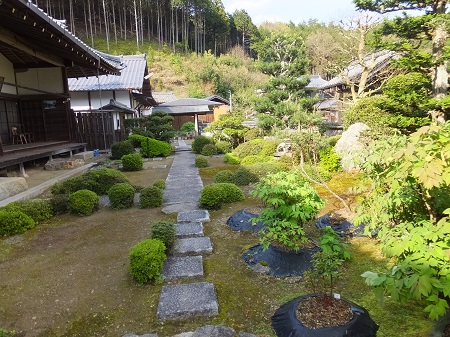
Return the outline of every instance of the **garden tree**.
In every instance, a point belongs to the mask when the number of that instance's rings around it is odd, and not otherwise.
[[[205,36],[213,37],[213,41],[207,46],[214,51],[214,55],[218,55],[218,48],[221,44],[224,51],[225,43],[225,39],[230,33],[230,23],[221,0],[212,0],[211,5],[206,14],[205,29]]]
[[[284,121],[284,126],[298,126],[298,123],[289,120],[295,115],[306,111],[308,106],[311,106],[311,98],[304,88],[309,80],[306,75],[308,67],[308,61],[306,57],[306,52],[303,40],[299,33],[291,29],[286,31],[263,32],[261,39],[252,44],[258,55],[258,62],[257,67],[265,74],[270,76],[268,83],[262,88],[266,93],[256,101],[255,110],[260,113],[269,114],[279,119]]]
[[[175,137],[176,133],[172,125],[173,117],[168,115],[167,112],[155,110],[151,115],[140,118],[137,122],[141,129],[145,131],[144,133],[140,132],[134,128],[132,133],[142,134],[161,141],[170,142],[171,139]],[[146,132],[150,132],[149,136]]]
[[[383,253],[393,261],[393,266],[387,272],[365,272],[362,276],[366,278],[366,282],[376,288],[379,295],[389,294],[394,300],[416,299],[423,302],[425,307],[424,311],[429,313],[430,318],[436,319],[444,315],[449,306],[450,292],[450,201],[448,197],[450,190],[450,121],[440,126],[434,125],[423,127],[409,137],[389,137],[370,145],[370,152],[365,158],[363,167],[367,175],[370,188],[366,198],[358,212],[359,216],[355,223],[366,223],[366,229],[370,231],[379,230],[378,235],[381,241]]]
[[[250,46],[251,39],[258,35],[258,29],[253,23],[251,18],[245,10],[236,10],[233,14],[233,21],[236,28],[241,37],[241,42],[242,46],[246,52],[250,55],[251,51],[251,44]]]
[[[244,120],[242,115],[238,113],[234,112],[235,113],[220,115],[219,119],[211,123],[205,130],[207,132],[211,132],[214,139],[218,141],[223,140],[230,142],[233,147],[234,148],[244,141],[244,136],[247,130],[248,132],[248,127],[241,125]]]
[[[403,63],[409,65],[420,62],[421,67],[427,72],[431,79],[433,95],[436,100],[434,109],[440,111],[441,114],[448,113],[450,98],[446,96],[449,84],[448,63],[450,56],[448,44],[450,20],[447,11],[450,0],[422,0],[418,1],[368,0],[353,0],[358,9],[368,10],[383,13],[404,11],[404,16],[385,22],[382,28],[381,33],[385,36],[395,37],[394,40],[384,44],[403,52],[408,60]],[[419,10],[425,12],[423,16],[413,17],[406,15],[406,10]],[[426,46],[429,41],[432,43]],[[433,115],[439,115],[438,112]]]

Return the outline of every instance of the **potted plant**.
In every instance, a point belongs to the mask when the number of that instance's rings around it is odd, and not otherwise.
[[[375,336],[379,326],[370,318],[368,313],[364,308],[333,293],[335,280],[339,277],[339,269],[344,261],[350,258],[346,244],[341,242],[338,236],[330,226],[324,228],[324,232],[320,240],[320,251],[313,255],[313,269],[304,274],[304,280],[313,293],[308,295],[298,297],[282,306],[277,310],[272,318],[272,323],[278,337],[312,337],[316,336],[351,337],[363,336],[368,337]]]

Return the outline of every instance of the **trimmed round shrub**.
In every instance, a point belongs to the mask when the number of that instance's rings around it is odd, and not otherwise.
[[[121,161],[122,161],[123,169],[126,171],[138,171],[142,170],[144,162],[140,154],[130,154],[122,156]]]
[[[334,148],[330,147],[327,147],[327,148],[321,151],[320,152],[320,157],[319,168],[325,171],[334,172],[339,171],[341,170],[340,155],[336,153],[335,154]]]
[[[202,155],[197,155],[195,159],[195,166],[199,168],[204,168],[209,166],[209,164],[207,159],[208,158]]]
[[[26,200],[13,202],[1,208],[0,210],[11,212],[22,212],[28,216],[32,218],[35,223],[38,224],[50,219],[54,214],[51,204],[50,200],[36,199],[32,199],[30,200]]]
[[[98,195],[94,192],[89,190],[80,190],[73,193],[69,196],[69,201],[68,208],[70,213],[75,215],[86,216],[91,214],[98,209],[99,205],[99,199]]]
[[[201,207],[211,210],[216,210],[220,208],[223,203],[227,203],[244,200],[244,195],[242,191],[235,184],[229,183],[214,183],[204,187],[201,192],[199,203]]]
[[[246,133],[245,131],[244,137],[245,141],[249,141],[254,139],[261,138],[261,133],[259,128],[251,128],[253,129],[249,129]]]
[[[212,144],[213,142],[211,138],[203,136],[200,135],[200,136],[195,137],[195,138],[191,145],[192,147],[193,152],[197,154],[200,154],[204,146],[208,144]]]
[[[263,148],[265,141],[264,139],[255,139],[241,144],[234,149],[233,154],[239,158],[240,159],[241,159],[250,155],[258,155]]]
[[[239,187],[232,183],[218,183],[219,186],[222,190],[223,199],[223,203],[230,203],[244,200],[244,194],[242,190]]]
[[[143,189],[140,194],[140,208],[144,208],[157,207],[161,206],[161,205],[163,201],[163,193],[161,189],[159,187],[155,186],[150,186]]]
[[[69,209],[68,211],[69,196],[65,194],[61,194],[59,195],[53,195],[50,200],[50,202],[53,212],[53,214],[58,215],[64,214],[68,213]]]
[[[268,162],[264,163],[260,162],[261,163],[256,163],[252,165],[247,167],[249,170],[260,178],[266,177],[267,175],[272,173],[276,173],[279,169],[276,164],[276,162]]]
[[[203,148],[202,147],[201,154],[205,156],[209,156],[216,155],[218,152],[218,150],[216,146],[212,144],[206,144]]]
[[[53,195],[62,194],[70,194],[79,190],[87,189],[94,192],[98,195],[106,195],[108,190],[115,184],[118,183],[129,182],[126,176],[121,172],[115,169],[107,168],[102,168],[100,169],[93,169],[81,175],[53,185],[51,191]]]
[[[135,189],[131,184],[127,183],[120,183],[111,187],[108,191],[108,195],[113,209],[124,209],[132,207],[134,202]]]
[[[155,222],[151,225],[150,236],[153,239],[157,239],[163,242],[166,248],[170,248],[172,244],[175,239],[176,232],[175,227],[173,222],[167,221],[158,221],[156,222]]]
[[[226,154],[231,152],[232,150],[232,146],[229,142],[225,141],[219,141],[215,143],[216,148],[217,146],[218,152],[219,153]]]
[[[258,163],[262,163],[269,162],[271,161],[273,157],[258,155],[251,155],[242,159],[240,164],[244,166],[249,166]]]
[[[166,181],[163,179],[160,179],[156,180],[153,184],[153,186],[157,187],[162,190],[164,190],[166,185]]]
[[[287,155],[284,155],[280,157],[279,156],[278,160],[274,161],[275,165],[277,166],[279,170],[287,172],[291,170],[294,165],[293,158]]]
[[[230,170],[222,170],[217,173],[214,178],[215,183],[232,183],[233,181],[233,172]]]
[[[32,228],[36,225],[35,221],[29,216],[22,212],[18,211],[8,211],[1,209],[0,212],[0,236],[4,236],[13,235],[17,234],[22,233]]]
[[[133,144],[130,140],[126,140],[126,141],[117,142],[112,144],[111,149],[111,158],[117,160],[122,158],[122,156],[134,153],[135,149]]]
[[[156,280],[161,277],[161,273],[166,256],[165,251],[166,247],[162,241],[155,239],[148,239],[138,243],[132,247],[129,256],[130,261],[129,266],[130,273],[137,283],[144,284],[152,280]]]
[[[240,162],[239,158],[231,153],[226,153],[224,157],[224,162],[229,164],[236,165],[240,163]]]
[[[241,166],[234,172],[233,177],[233,183],[239,186],[245,186],[254,183],[258,182],[259,180],[258,176],[250,171],[249,169],[242,166]]]

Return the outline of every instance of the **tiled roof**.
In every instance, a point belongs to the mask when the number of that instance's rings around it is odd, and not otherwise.
[[[155,107],[153,107],[153,111],[164,111],[171,115],[178,114],[206,113],[212,111],[211,106],[223,105],[220,103],[203,99],[189,98],[184,98],[162,104]]]
[[[173,92],[156,92],[152,91],[152,96],[157,103],[160,104],[177,100],[177,99]]]
[[[305,87],[305,89],[316,89],[323,85],[324,85],[328,82],[319,75],[313,75],[309,76],[309,82]]]
[[[205,99],[189,98],[184,98],[165,103],[158,105],[158,107],[175,107],[179,106],[184,107],[201,106],[208,105],[206,106],[215,105],[222,105],[222,103],[211,101]]]
[[[130,108],[124,104],[116,101],[113,99],[111,99],[109,103],[98,109],[99,110],[109,110],[122,111],[127,113],[134,114],[136,111]]]
[[[315,104],[315,108],[318,110],[336,110],[340,109],[340,107],[341,103],[338,100],[334,99],[328,99]]]
[[[338,86],[347,84],[346,79],[353,81],[359,81],[362,73],[363,69],[362,65],[357,61],[352,61],[350,64],[340,75],[333,78],[325,84],[320,86],[319,89],[326,89]],[[362,62],[366,65],[370,65],[374,61],[375,65],[372,70],[369,74],[369,78],[373,76],[386,66],[388,65],[391,59],[395,59],[399,58],[399,54],[394,51],[384,50],[367,55]]]
[[[230,104],[228,100],[218,95],[213,95],[205,98],[205,100],[207,100],[222,103],[228,105]]]
[[[99,84],[102,90],[142,90],[144,80],[145,72],[147,66],[146,55],[142,54],[143,55],[132,55],[122,56],[123,64],[125,68],[121,70],[121,76],[100,76],[97,78],[96,76],[75,78],[69,79],[69,91],[99,91]]]

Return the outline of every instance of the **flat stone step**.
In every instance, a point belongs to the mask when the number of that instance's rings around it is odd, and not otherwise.
[[[177,222],[209,222],[210,220],[209,212],[206,210],[193,210],[191,211],[179,212],[177,218]]]
[[[168,281],[180,278],[192,278],[201,277],[204,275],[203,266],[203,256],[187,256],[185,257],[170,257],[166,259],[162,272],[164,280]]]
[[[160,299],[157,311],[157,318],[161,320],[184,318],[196,316],[211,316],[218,315],[218,305],[214,285],[208,282],[201,282],[199,283],[172,285],[163,286],[161,292]]]
[[[174,243],[173,252],[174,256],[182,256],[204,254],[211,254],[213,249],[211,241],[209,237],[199,237],[195,238],[188,238],[176,239]]]
[[[201,222],[188,222],[184,223],[177,223],[174,225],[176,230],[176,237],[179,238],[199,237],[203,237],[204,235],[203,230],[203,226]]]

